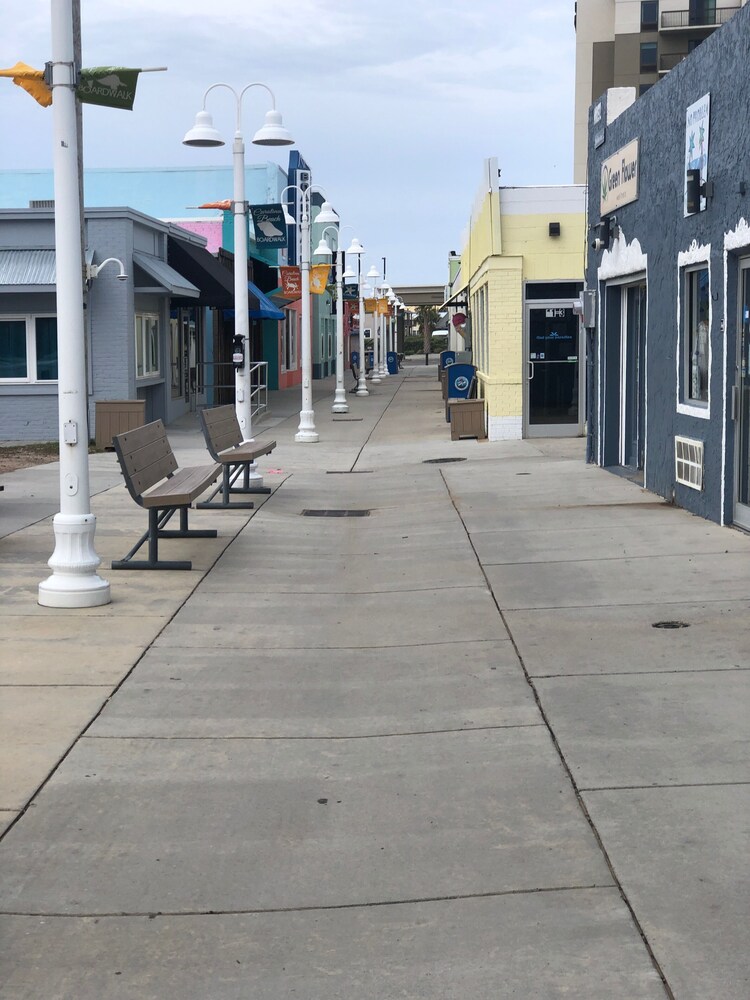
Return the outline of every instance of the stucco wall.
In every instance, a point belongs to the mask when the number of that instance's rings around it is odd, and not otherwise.
[[[603,262],[611,275],[617,268],[617,260],[626,261],[638,240],[638,252],[647,259],[648,300],[647,313],[646,487],[696,513],[720,521],[731,517],[734,424],[728,416],[728,389],[735,377],[736,345],[736,274],[742,239],[738,236],[725,268],[725,235],[750,219],[750,181],[746,167],[750,159],[750,8],[745,7],[607,128],[605,143],[599,149],[589,146],[589,216],[592,223],[600,221],[599,182],[602,161],[635,138],[640,138],[640,183],[638,200],[615,211],[622,235],[607,257],[589,250],[587,269],[587,287],[597,288]],[[709,407],[702,418],[688,412],[678,396],[680,263],[700,260],[702,246],[710,265],[711,287]],[[707,93],[711,96],[708,177],[715,189],[704,212],[685,218],[683,209],[686,109]],[[675,483],[674,436],[678,434],[705,442],[705,484],[702,493]],[[599,426],[599,402],[605,386],[598,373],[606,316],[600,321],[598,338],[593,342],[595,368],[594,391],[590,394],[589,447],[591,458],[598,459],[607,431]],[[605,407],[605,422],[615,416]]]

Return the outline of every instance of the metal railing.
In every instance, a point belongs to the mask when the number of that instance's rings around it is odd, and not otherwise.
[[[688,10],[661,12],[661,29],[678,28],[711,27],[722,25],[728,21],[740,8],[740,4],[704,10],[702,13]]]
[[[679,53],[672,53],[660,56],[659,61],[659,72],[664,73],[674,69],[680,62],[686,58],[689,53],[685,52],[681,52]]]
[[[191,411],[197,409],[196,384],[201,386],[207,400],[207,405],[213,406],[234,401],[235,379],[235,368],[232,362],[200,362],[198,376],[191,389]],[[251,387],[251,419],[268,410],[268,362],[251,362],[249,368]]]

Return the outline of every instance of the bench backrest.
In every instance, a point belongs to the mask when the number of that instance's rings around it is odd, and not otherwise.
[[[176,471],[178,466],[167,437],[165,428],[161,419],[115,436],[113,442],[126,485],[133,499],[139,502],[141,495]]]
[[[234,404],[227,405],[200,410],[200,419],[207,447],[213,458],[217,460],[220,453],[241,444],[243,440],[243,435],[236,414]]]

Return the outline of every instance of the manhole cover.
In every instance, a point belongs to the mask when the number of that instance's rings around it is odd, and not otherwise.
[[[438,458],[423,460],[423,464],[440,464],[461,462],[466,461],[466,457],[446,457],[442,458]]]
[[[306,509],[302,511],[302,516],[313,517],[366,517],[370,515],[370,509]]]
[[[690,627],[690,623],[673,620],[669,620],[667,621],[663,621],[652,623],[652,627],[660,629],[678,629]]]

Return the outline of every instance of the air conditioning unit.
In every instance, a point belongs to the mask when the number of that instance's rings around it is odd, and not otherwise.
[[[704,442],[682,437],[675,437],[675,478],[678,483],[698,491],[703,491],[704,465]]]

